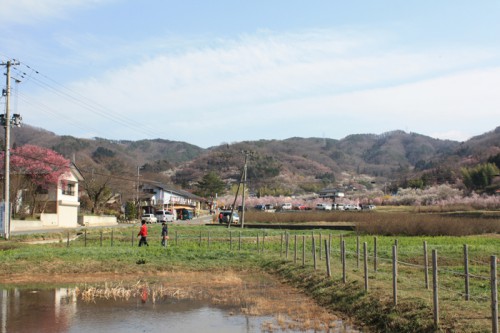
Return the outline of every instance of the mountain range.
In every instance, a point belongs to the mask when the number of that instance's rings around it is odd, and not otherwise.
[[[397,130],[381,134],[354,134],[341,139],[292,137],[284,140],[268,140],[246,141],[211,147],[205,149],[188,143],[161,139],[133,141],[123,140],[111,140],[103,138],[83,139],[70,136],[59,136],[46,130],[26,125],[11,131],[13,147],[28,144],[32,144],[52,149],[71,160],[84,169],[96,169],[132,179],[140,173],[143,178],[172,184],[190,190],[206,174],[213,171],[230,186],[240,180],[246,158],[247,164],[247,184],[251,190],[273,191],[279,189],[290,194],[317,190],[322,187],[352,184],[367,187],[374,187],[404,179],[410,179],[421,174],[445,170],[448,178],[458,174],[461,167],[485,162],[489,157],[500,154],[500,127],[463,142],[436,139],[424,135]]]

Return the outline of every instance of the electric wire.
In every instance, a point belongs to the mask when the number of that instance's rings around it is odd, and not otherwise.
[[[23,102],[37,108],[39,111],[43,112],[51,117],[52,119],[57,120],[61,119],[61,117],[64,117],[66,123],[72,126],[77,129],[85,131],[91,130],[94,132],[99,132],[99,130],[90,126],[82,127],[80,122],[72,117],[68,117],[62,114],[58,111],[47,105],[42,102],[35,102],[33,101],[22,93],[19,93],[19,97],[23,100]]]
[[[62,98],[79,107],[111,122],[144,134],[147,138],[154,139],[152,133],[158,133],[153,127],[147,124],[142,124],[138,123],[137,119],[132,119],[111,110],[103,106],[74,90],[58,82],[31,66],[23,62],[19,62],[19,65],[25,67],[20,69],[15,66],[11,67],[14,74],[10,76],[18,83],[22,81],[31,82],[44,90],[49,91],[53,94]],[[37,104],[43,104],[38,100],[32,100],[32,97],[24,96],[23,101],[33,106],[37,106]],[[71,123],[75,126],[75,122],[69,121],[66,113],[65,115],[57,120]],[[83,129],[79,120],[77,128]],[[95,132],[96,129],[91,130]],[[96,132],[103,132],[101,130]]]
[[[50,83],[44,81],[35,76],[31,77],[33,83],[42,88],[46,89],[83,109],[91,112],[101,117],[133,130],[141,132],[151,138],[152,128],[149,132],[142,129],[148,126],[141,124],[139,127],[136,120],[132,120],[109,110],[72,90],[57,83],[61,88],[56,87]],[[27,75],[24,71],[19,73]],[[52,83],[56,81],[51,79]],[[38,71],[35,72],[41,75]]]

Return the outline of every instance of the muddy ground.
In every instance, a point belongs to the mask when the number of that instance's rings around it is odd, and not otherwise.
[[[18,285],[49,284],[68,284],[77,285],[80,297],[85,300],[92,301],[96,298],[125,297],[142,297],[147,289],[147,301],[154,302],[163,297],[174,297],[180,299],[189,299],[204,300],[215,304],[229,307],[242,314],[257,316],[272,316],[275,320],[265,323],[262,329],[266,331],[285,330],[302,330],[356,332],[347,318],[342,318],[341,314],[330,313],[298,290],[275,279],[276,278],[265,273],[252,271],[246,272],[226,271],[228,272],[166,272],[137,276],[123,276],[103,273],[78,275],[73,274],[0,276],[0,284],[9,285],[13,284]]]

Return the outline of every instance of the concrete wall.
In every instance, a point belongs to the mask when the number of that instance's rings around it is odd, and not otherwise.
[[[38,230],[44,229],[42,222],[43,221],[35,221],[15,220],[11,220],[11,223],[10,228],[11,232],[19,231]]]
[[[56,228],[73,228],[77,227],[76,220],[75,216],[75,222],[71,224],[67,222],[67,225],[59,225],[59,219],[58,214],[41,213],[40,220],[11,220],[11,225],[10,227],[11,231],[49,230]]]
[[[79,216],[78,219],[78,224],[82,226],[114,226],[118,224],[117,219],[115,216]]]
[[[78,226],[78,207],[80,203],[76,201],[67,201],[59,200],[57,209],[58,215],[58,223],[59,227],[66,228],[74,228]]]
[[[40,217],[40,221],[42,222],[42,226],[45,227],[57,227],[59,226],[58,219],[58,214],[52,213],[42,213]]]
[[[11,220],[11,224],[10,228],[11,232],[22,231],[29,231],[46,230],[62,228],[74,228],[84,226],[88,227],[97,226],[114,226],[118,225],[117,218],[114,216],[78,216],[78,224],[74,223],[70,220],[66,221],[70,223],[58,223],[58,214],[42,214],[40,220]]]

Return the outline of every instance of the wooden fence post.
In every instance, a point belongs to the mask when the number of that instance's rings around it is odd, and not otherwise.
[[[367,242],[364,242],[363,245],[363,249],[364,259],[363,257],[364,263],[364,286],[365,292],[368,292],[368,255],[367,246]]]
[[[87,230],[85,230],[84,233],[84,245],[86,248],[87,244]]]
[[[322,241],[322,235],[320,231],[319,236],[319,245],[320,243],[319,250],[319,259],[321,262],[322,258],[322,245],[321,247]]]
[[[327,275],[330,279],[331,276],[331,272],[330,259],[328,248],[328,243],[326,239],[324,242],[325,249],[326,261]]]
[[[241,230],[239,233],[239,243],[238,246],[240,252],[241,250],[242,239],[241,236]]]
[[[112,229],[111,232],[111,247],[113,247],[114,239],[114,229]]]
[[[202,233],[200,230],[199,239],[199,247],[201,247],[202,237]]]
[[[69,247],[70,241],[69,231],[67,234],[67,247]]]
[[[491,256],[491,300],[492,322],[492,333],[499,333],[498,318],[498,300],[497,277],[497,256]]]
[[[340,234],[339,239],[339,253],[340,261],[342,264],[343,260],[343,247],[342,249],[343,243],[343,236],[344,235]]]
[[[210,235],[210,231],[208,231],[207,240],[207,247],[210,248],[211,240]]]
[[[306,246],[305,241],[306,243],[305,239],[305,235],[303,235],[302,238],[302,266],[305,267],[305,252]]]
[[[103,233],[101,230],[100,235],[100,247],[102,247]]]
[[[346,282],[346,254],[345,245],[345,241],[343,238],[341,246],[342,250],[341,256],[342,258],[342,278],[344,285]]]
[[[256,240],[257,252],[260,253],[260,242],[259,233],[257,233]]]
[[[428,262],[428,257],[427,242],[425,241],[423,242],[424,252],[424,270],[425,286],[428,291],[429,287],[429,282],[428,269],[429,271]]]
[[[359,235],[357,235],[356,240],[356,255],[357,265],[357,269],[359,269],[360,255],[360,248]]]
[[[393,245],[392,249],[393,273],[393,302],[394,306],[396,306],[398,301],[398,290],[397,286],[398,268],[397,250],[397,246]]]
[[[470,283],[469,268],[468,252],[468,248],[467,244],[464,244],[463,248],[464,254],[464,267],[465,287],[465,300],[470,300],[469,281]]]
[[[232,233],[230,230],[229,234],[230,240],[230,250],[232,250]]]
[[[439,307],[438,286],[438,279],[437,258],[437,250],[433,249],[432,252],[432,260],[433,282],[433,309],[434,325],[436,330],[438,329],[439,323]]]
[[[283,233],[281,233],[280,242],[280,257],[284,256],[283,255],[283,251],[284,239]]]
[[[134,234],[135,234],[133,230],[132,233],[131,240],[132,248],[134,245]]]
[[[178,244],[178,233],[176,229],[175,234],[175,243],[177,247]]]
[[[294,235],[294,265],[297,261],[297,235]]]
[[[313,234],[312,241],[312,252],[313,258],[314,270],[317,270],[317,266],[316,253],[315,242],[315,238]],[[321,244],[320,245],[321,247]]]
[[[377,237],[374,237],[374,272],[377,272],[377,260],[378,262],[377,253]]]

